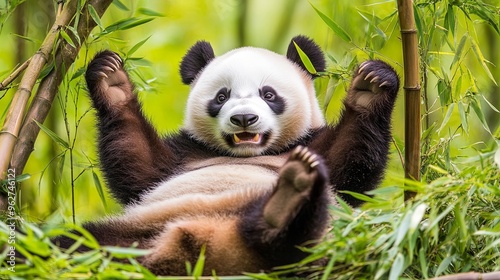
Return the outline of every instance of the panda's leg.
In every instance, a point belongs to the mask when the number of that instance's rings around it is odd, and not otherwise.
[[[307,255],[296,247],[304,244],[322,238],[329,223],[328,205],[330,201],[331,193],[327,184],[327,171],[321,159],[306,148],[298,147],[292,153],[289,159],[281,169],[277,185],[273,193],[267,196],[259,198],[255,203],[250,203],[241,221],[239,230],[249,247],[256,252],[267,266],[263,269],[270,269],[274,267],[299,261]]]
[[[200,215],[168,223],[162,233],[150,241],[150,247],[151,253],[145,256],[141,261],[143,265],[157,275],[186,275],[186,261],[194,265],[198,259],[203,247],[205,260],[204,267],[204,275],[211,275],[213,270],[219,275],[237,275],[243,272],[258,272],[263,265],[253,251],[247,247],[245,241],[238,232],[239,217],[235,215],[214,215],[206,216]]]
[[[99,151],[101,166],[111,191],[121,202],[126,204],[138,198],[140,193],[167,176],[175,166],[175,153],[168,148],[152,126],[142,113],[140,104],[134,92],[134,88],[123,66],[123,61],[116,53],[109,51],[104,51],[97,54],[89,64],[86,73],[86,80],[90,96],[97,111],[99,135]]]
[[[321,130],[315,137],[309,147],[323,156],[328,167],[330,182],[335,190],[345,190],[362,193],[372,189],[378,185],[383,175],[386,166],[391,138],[390,126],[391,116],[399,87],[399,79],[394,70],[384,62],[377,60],[363,62],[355,73],[348,94],[344,102],[344,110],[337,126],[329,126]],[[360,202],[351,196],[340,194],[350,205],[357,206]]]

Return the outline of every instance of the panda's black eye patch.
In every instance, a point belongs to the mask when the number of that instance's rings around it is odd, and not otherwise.
[[[259,91],[260,96],[268,105],[273,111],[274,113],[278,115],[283,113],[285,109],[286,103],[285,105],[285,100],[280,96],[277,93],[272,87],[268,86],[263,86]]]
[[[225,88],[220,89],[215,96],[216,97],[208,102],[207,106],[207,110],[208,114],[212,117],[216,117],[224,104],[225,104],[230,97],[230,90],[224,87]]]

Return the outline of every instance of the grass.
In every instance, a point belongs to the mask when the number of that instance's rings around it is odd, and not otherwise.
[[[394,186],[379,188],[373,192],[374,198],[365,197],[367,203],[360,209],[352,209],[341,201],[330,209],[336,218],[332,223],[331,231],[322,243],[309,250],[312,254],[300,263],[282,267],[268,274],[251,274],[237,279],[274,279],[298,272],[315,279],[422,279],[470,271],[487,272],[500,270],[500,172],[493,160],[493,152],[468,159],[463,168],[452,175],[437,167],[431,167],[439,176],[428,184],[405,182],[394,179]],[[5,247],[0,255],[2,266],[0,277],[22,278],[109,279],[150,279],[155,277],[135,261],[134,257],[142,255],[147,251],[131,248],[121,248],[98,245],[92,236],[86,234],[77,241],[91,247],[91,251],[84,253],[75,253],[73,248],[63,250],[52,243],[49,238],[66,233],[71,229],[83,232],[78,226],[67,225],[55,226],[38,226],[20,221],[16,235],[15,249],[28,255],[27,263],[16,263],[15,272],[10,271],[7,263],[9,246]],[[418,192],[417,198],[404,205],[400,198],[405,187]],[[0,244],[8,244],[10,230],[5,222],[0,222]],[[199,277],[204,263],[199,262],[190,269],[192,276]],[[325,266],[312,265],[316,260],[325,259]],[[129,259],[129,264],[118,262],[113,259]],[[167,277],[162,279],[181,279],[178,277]]]

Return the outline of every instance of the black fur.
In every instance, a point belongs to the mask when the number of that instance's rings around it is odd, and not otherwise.
[[[230,97],[232,91],[224,87],[218,91],[216,95],[213,99],[209,101],[207,107],[207,111],[210,116],[214,118],[218,115],[219,112]]]
[[[213,50],[211,46],[208,42],[203,41],[199,41],[191,48],[183,58],[180,67],[180,72],[183,84],[191,84],[204,67],[215,57]]]
[[[300,35],[293,38],[289,44],[287,52],[286,57],[301,67],[305,72],[309,73],[307,69],[301,59],[295,46],[294,42],[299,46],[301,50],[305,53],[311,62],[317,72],[324,72],[326,68],[326,64],[323,53],[320,47],[312,40],[305,36]],[[317,76],[310,74],[313,78]]]
[[[272,87],[268,86],[264,86],[263,88],[259,90],[260,97],[264,100],[275,114],[279,115],[283,113],[285,111],[286,107],[286,102],[284,98],[277,94],[277,93]],[[266,98],[266,94],[271,94],[273,98]]]

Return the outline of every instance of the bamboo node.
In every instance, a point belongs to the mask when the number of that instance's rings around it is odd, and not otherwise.
[[[12,136],[17,140],[18,138],[18,136],[11,132],[7,130],[2,130],[1,129],[0,134],[8,134]]]
[[[32,91],[28,88],[22,87],[20,88],[18,88],[18,92],[21,92],[19,93],[23,92],[28,93],[26,94],[31,95]]]
[[[409,91],[420,91],[421,89],[420,85],[416,85],[418,86],[409,87],[411,86],[403,86],[403,89]]]
[[[415,29],[407,29],[399,31],[403,34],[416,34],[417,32],[417,30]]]
[[[35,54],[35,55],[39,55],[44,59],[47,64],[49,60],[46,53],[41,50],[38,50]]]

